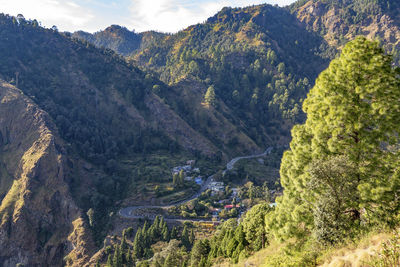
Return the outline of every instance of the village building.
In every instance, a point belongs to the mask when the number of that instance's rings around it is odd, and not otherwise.
[[[201,185],[203,182],[203,180],[201,176],[199,176],[195,178],[195,183],[199,185]]]
[[[228,204],[230,205],[226,205],[225,204],[224,209],[229,210],[233,208],[240,208],[240,205],[236,205]]]
[[[239,189],[237,188],[233,188],[231,189],[232,191],[232,197],[237,197],[238,195],[238,193]]]
[[[187,176],[183,179],[186,181],[193,181],[193,177],[191,176]]]
[[[224,183],[222,182],[214,182],[216,181],[209,183],[209,189],[210,189],[215,192],[223,192],[225,190]]]
[[[194,166],[194,165],[196,161],[194,160],[190,160],[186,161],[186,164],[189,165]]]
[[[190,165],[186,165],[182,166],[177,166],[172,169],[172,173],[174,174],[179,173],[182,169],[185,172],[190,172],[192,170],[192,166]]]

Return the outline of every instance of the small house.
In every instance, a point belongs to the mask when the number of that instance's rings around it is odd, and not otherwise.
[[[233,208],[240,208],[240,205],[235,205],[235,206],[231,204],[230,205],[226,205],[223,207],[227,210],[229,210]]]
[[[186,161],[186,164],[189,165],[194,166],[194,165],[196,161],[194,160],[190,160]]]
[[[203,180],[201,176],[195,178],[195,183],[199,185],[201,185],[203,182]]]
[[[232,190],[232,196],[235,197],[238,195],[238,190],[239,192],[238,188],[234,188],[230,189]]]

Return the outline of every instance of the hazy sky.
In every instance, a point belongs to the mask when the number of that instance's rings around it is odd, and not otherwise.
[[[256,4],[267,3],[283,6],[288,5],[296,0],[199,0],[195,1],[187,0],[81,0],[0,0],[0,13],[4,13],[12,15],[23,14],[26,19],[36,19],[41,22],[43,26],[50,27],[54,25],[58,26],[60,31],[71,31],[82,30],[90,32],[94,32],[103,29],[112,24],[117,24],[139,32],[147,30],[156,30],[166,32],[175,32],[193,24],[205,21],[209,17],[213,15],[225,6],[240,7]]]

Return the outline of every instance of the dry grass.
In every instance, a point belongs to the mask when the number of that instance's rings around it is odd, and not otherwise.
[[[376,252],[380,250],[382,243],[386,241],[390,238],[390,234],[386,233],[381,233],[377,234],[371,234],[362,239],[358,244],[349,245],[336,250],[331,251],[327,253],[325,259],[321,265],[321,266],[326,267],[346,266],[351,267],[366,267],[369,265],[367,263]]]
[[[280,253],[281,249],[281,248],[285,246],[285,243],[280,243],[276,241],[272,241],[268,247],[255,253],[251,256],[248,258],[243,260],[236,264],[231,263],[229,260],[222,260],[218,263],[212,266],[219,267],[259,267],[264,266],[265,260],[267,258],[273,255]]]
[[[1,225],[8,221],[11,215],[11,214],[14,210],[15,206],[17,206],[17,203],[20,198],[21,192],[21,184],[20,180],[14,180],[13,184],[5,197],[1,203],[0,210]]]
[[[317,266],[328,267],[368,267],[372,257],[377,254],[377,252],[381,250],[383,244],[393,235],[389,233],[376,233],[376,232],[368,235],[363,238],[357,243],[348,244],[339,248],[334,248],[324,251],[317,261],[321,264]],[[271,261],[266,260],[269,258],[275,258],[283,253],[282,249],[287,245],[287,242],[280,243],[275,241],[273,241],[267,248],[255,253],[248,258],[241,261],[237,264],[231,263],[229,259],[220,259],[212,266],[219,267],[262,267],[271,266]]]

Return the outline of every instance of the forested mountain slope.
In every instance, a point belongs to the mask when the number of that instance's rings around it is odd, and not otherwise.
[[[213,87],[217,98],[229,109],[225,112],[221,111],[225,117],[236,125],[240,124],[258,145],[277,144],[287,144],[289,130],[293,122],[302,120],[301,103],[316,76],[328,62],[330,50],[324,40],[316,34],[307,31],[289,11],[268,5],[261,5],[244,8],[225,8],[204,23],[192,26],[173,35],[166,35],[154,42],[148,42],[134,50],[130,59],[143,68],[157,73],[161,80],[172,86],[184,81],[195,82],[204,86],[199,87],[197,102],[201,101],[205,94],[205,88]],[[93,37],[100,38],[109,32],[109,28],[102,32],[96,33]],[[182,102],[182,99],[170,96],[170,101]],[[190,117],[195,117],[195,112],[189,112]],[[183,101],[182,105],[191,106]],[[96,39],[95,44],[101,42]],[[106,46],[113,49],[112,45]]]
[[[317,75],[326,65],[328,60],[334,58],[338,51],[344,44],[359,34],[380,39],[386,51],[393,53],[397,62],[400,58],[398,52],[400,36],[399,25],[399,1],[389,0],[348,1],[329,0],[309,1],[301,0],[285,8],[264,5],[242,8],[225,8],[204,23],[192,26],[171,36],[153,33],[142,33],[151,37],[141,44],[137,44],[130,50],[131,59],[142,67],[156,72],[163,81],[171,85],[178,83],[182,80],[196,80],[204,84],[206,88],[213,86],[217,96],[221,100],[229,107],[236,118],[240,118],[252,139],[259,144],[265,144],[271,141],[283,144],[288,142],[288,138],[281,138],[287,135],[293,121],[302,121],[301,103]],[[127,38],[123,39],[124,34],[118,34],[118,38],[111,38],[110,30],[117,26],[112,26],[85,39],[97,45],[108,47],[124,55],[114,46],[114,42],[128,42]],[[75,32],[76,37],[81,36]]]
[[[167,97],[161,98],[154,93],[172,92],[171,88],[152,76],[127,63],[119,56],[110,50],[102,50],[49,29],[41,28],[37,22],[0,14],[0,78],[15,85],[17,89],[8,84],[1,87],[2,103],[0,138],[0,164],[2,235],[2,259],[9,267],[21,262],[33,266],[60,266],[64,257],[70,252],[68,264],[78,264],[92,253],[92,239],[101,243],[109,221],[109,209],[126,196],[131,184],[148,178],[136,170],[139,166],[122,167],[122,161],[139,161],[151,154],[168,153],[170,159],[180,153],[186,153],[187,157],[223,160],[229,154],[238,154],[263,150],[243,132],[227,120],[217,124],[219,111],[213,112],[213,107],[203,107],[200,100],[198,109],[204,109],[203,118],[210,128],[230,129],[231,138],[236,138],[235,146],[227,146],[220,142],[225,136],[205,135],[190,125],[169,105]],[[96,223],[87,233],[84,225],[88,216],[79,216],[93,208]],[[77,245],[71,245],[66,241],[68,236],[73,242],[84,243],[87,235],[89,248],[81,248]],[[41,124],[36,126],[33,121],[39,118]],[[155,178],[170,180],[169,176]],[[27,107],[31,108],[26,113],[22,113]],[[22,103],[13,102],[14,97]],[[61,205],[72,205],[72,209]],[[71,225],[77,228],[72,232]],[[47,134],[46,126],[51,128]]]

